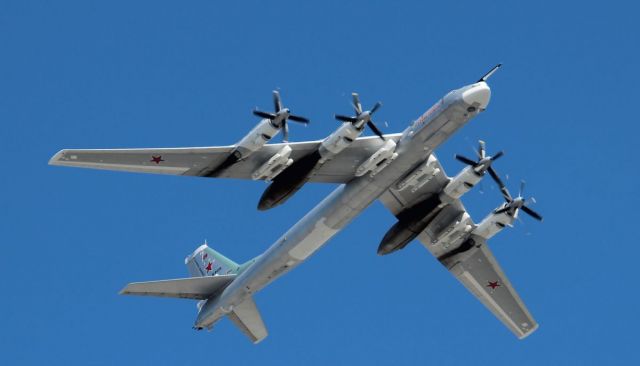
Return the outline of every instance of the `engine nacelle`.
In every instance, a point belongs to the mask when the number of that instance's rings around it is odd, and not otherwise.
[[[320,152],[323,160],[329,159],[331,157],[336,155],[348,146],[361,134],[362,130],[357,128],[350,122],[344,123],[321,143]]]
[[[442,216],[442,218],[437,217],[432,221],[427,229],[430,233],[431,239],[431,245],[434,245],[445,242],[451,245],[460,240],[464,240],[473,231],[474,227],[469,214],[465,212],[461,212],[452,218],[445,219],[446,213],[443,211],[437,216]]]
[[[381,171],[393,161],[399,155],[395,152],[396,142],[390,139],[388,139],[383,146],[357,168],[355,175],[359,177],[364,175],[370,172],[372,177]]]
[[[457,199],[466,193],[482,179],[482,175],[477,173],[471,165],[465,168],[448,183],[443,190],[443,194],[453,199]]]
[[[279,151],[257,169],[253,172],[252,177],[253,180],[263,179],[267,181],[271,181],[272,180],[285,169],[293,163],[293,159],[289,158],[292,151],[291,147],[288,145],[286,145]]]
[[[434,218],[438,216],[441,210],[444,206],[440,200],[438,195],[432,195],[424,200],[412,206],[397,214],[398,220],[387,232],[379,244],[378,251],[378,255],[385,255],[404,248],[411,241],[415,238],[431,223]]]
[[[244,137],[238,142],[236,148],[241,154],[243,159],[247,157],[247,156],[261,148],[264,145],[279,132],[279,128],[273,125],[269,119],[263,119]]]
[[[437,165],[437,159],[433,155],[429,155],[428,159],[421,165],[416,168],[405,178],[400,181],[395,187],[400,191],[401,191],[407,188],[411,187],[411,192],[415,192],[431,180],[434,176],[440,172],[440,169],[436,167]]]
[[[516,218],[509,215],[505,212],[498,214],[492,212],[479,223],[473,232],[473,234],[477,235],[485,239],[489,239],[498,233],[502,230],[507,226],[511,226]]]

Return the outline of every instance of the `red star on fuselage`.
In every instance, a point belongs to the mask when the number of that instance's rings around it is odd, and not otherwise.
[[[493,282],[492,281],[488,281],[488,283],[487,287],[491,287],[489,288],[494,289],[496,288],[501,286],[500,285],[497,280]]]
[[[163,161],[161,154],[160,156],[152,156],[152,159],[150,161],[155,163],[158,164]]]

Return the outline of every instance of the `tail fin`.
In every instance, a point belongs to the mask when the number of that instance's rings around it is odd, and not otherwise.
[[[128,295],[154,296],[163,297],[184,298],[202,300],[197,303],[199,311],[206,300],[230,284],[241,270],[246,267],[241,266],[212,249],[205,243],[184,260],[192,277],[168,280],[130,283],[119,294]]]
[[[198,248],[190,255],[185,259],[185,263],[191,276],[195,277],[214,276],[218,275],[237,274],[240,270],[241,266],[211,248],[205,243]]]

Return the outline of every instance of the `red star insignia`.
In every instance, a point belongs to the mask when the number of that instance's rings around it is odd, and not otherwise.
[[[488,280],[488,284],[487,287],[491,287],[489,288],[494,289],[501,286],[498,282],[499,281],[493,281],[495,282],[489,281]]]
[[[205,268],[207,271],[208,272],[212,270],[212,262],[209,262],[207,266]]]
[[[154,162],[154,163],[158,164],[163,161],[165,160],[163,159],[162,159],[161,155],[159,156],[152,156],[152,160],[151,158],[150,162]]]

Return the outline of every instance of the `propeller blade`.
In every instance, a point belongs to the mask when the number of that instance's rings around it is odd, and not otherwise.
[[[479,155],[480,159],[484,159],[485,157],[486,152],[485,149],[485,143],[483,140],[479,140],[478,157]]]
[[[276,117],[274,114],[257,110],[254,110],[253,113],[255,115],[264,118],[272,120],[276,118]]]
[[[359,99],[359,95],[356,93],[352,93],[353,105],[353,106],[357,116],[358,115],[362,113],[362,107]]]
[[[284,142],[288,142],[289,133],[288,130],[288,125],[286,121],[284,119],[282,128],[283,136],[282,141]]]
[[[339,120],[340,121],[353,123],[357,122],[358,119],[355,117],[346,116],[342,115],[336,115],[338,114],[334,115],[335,119]]]
[[[367,126],[379,137],[384,141],[385,141],[385,139],[382,133],[377,127],[370,119],[368,122],[367,120]]]
[[[381,102],[377,102],[374,106],[370,111],[370,114],[374,114],[382,105],[382,103]]]
[[[539,221],[543,221],[543,217],[539,214],[533,210],[526,206],[522,206],[521,209],[526,213],[535,219]]]
[[[504,207],[495,211],[494,210],[494,214],[500,214],[508,211],[512,208],[509,206],[505,206],[507,207]]]
[[[524,196],[522,196],[523,194],[526,182],[523,180],[521,180],[521,182],[519,190],[519,195],[517,196],[522,197]]]
[[[477,82],[485,82],[503,65],[500,63],[495,66],[488,72],[480,78]]]
[[[498,185],[499,186],[504,198],[507,202],[511,202],[512,198],[508,190],[501,179],[499,177],[497,173],[494,168],[490,166],[487,170],[490,175],[493,179]]]
[[[457,154],[454,156],[456,160],[460,161],[468,165],[475,166],[477,163],[474,161],[468,158],[461,155],[457,155]]]
[[[500,151],[491,157],[491,161],[494,161],[498,159],[504,155],[504,152],[502,151]]]
[[[277,90],[273,90],[273,95],[274,109],[276,113],[280,111],[282,108],[282,104],[279,92]]]
[[[304,117],[299,116],[290,114],[288,118],[289,120],[301,123],[307,124],[311,121],[310,120]]]

